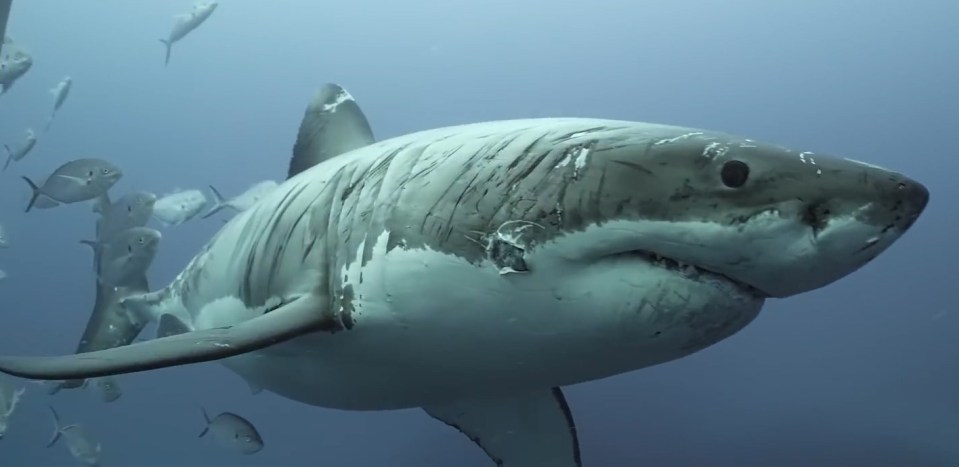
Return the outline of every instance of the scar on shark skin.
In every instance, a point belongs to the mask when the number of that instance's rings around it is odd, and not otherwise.
[[[481,236],[477,239],[466,235],[467,239],[481,246],[484,250],[488,259],[499,268],[499,273],[503,275],[513,273],[530,272],[529,268],[524,259],[526,251],[529,247],[531,242],[525,236],[534,228],[545,230],[544,226],[533,222],[521,220],[514,220],[503,223],[494,233],[487,233],[476,231],[470,232]]]
[[[340,323],[342,327],[342,330],[349,330],[353,328],[355,324],[353,317],[353,313],[355,310],[355,306],[353,301],[355,297],[354,289],[352,284],[344,284],[338,298],[338,306],[336,306]],[[337,329],[332,332],[337,332]]]

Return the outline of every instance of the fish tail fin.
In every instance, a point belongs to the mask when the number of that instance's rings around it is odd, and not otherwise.
[[[57,442],[61,435],[62,429],[59,418],[57,413],[53,407],[48,405],[49,410],[50,409],[53,422],[54,426],[54,431],[52,436],[46,447],[48,448],[52,446]]]
[[[183,334],[192,331],[192,329],[175,315],[170,313],[162,313],[159,318],[156,331],[156,337],[159,338],[175,335]]]
[[[4,144],[4,148],[8,156],[2,170],[5,171],[13,160],[13,152],[9,146],[10,145]]]
[[[218,212],[225,207],[226,200],[218,191],[213,185],[208,185],[213,198],[213,205],[208,212],[201,216],[202,219],[205,219],[213,215]]]
[[[20,387],[13,392],[6,415],[9,417],[14,411],[17,407],[22,397],[26,391],[26,387]]]
[[[79,240],[79,243],[90,246],[91,248],[95,253],[99,251],[102,246],[103,245],[99,242],[94,240]]]
[[[94,213],[105,214],[107,213],[112,203],[109,195],[109,191],[105,191],[104,193],[95,199],[93,205],[92,209]]]
[[[94,255],[94,272],[99,275],[100,267],[100,261],[102,245],[99,241],[84,240],[80,240],[79,243],[89,246],[92,250]]]
[[[165,48],[165,60],[164,64],[165,68],[168,65],[170,58],[172,47],[172,43],[165,39],[159,39],[160,42],[164,44]]]
[[[30,212],[37,200],[41,194],[41,190],[32,180],[25,176],[21,176],[29,185],[32,191],[31,198],[24,212]]]
[[[211,423],[211,421],[204,407],[201,406],[200,409],[205,421],[205,426],[198,436],[198,438],[202,438],[208,431]]]

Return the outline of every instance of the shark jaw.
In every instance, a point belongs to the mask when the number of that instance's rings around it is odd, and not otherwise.
[[[900,238],[911,226],[921,209],[910,219],[896,217],[896,225],[864,221],[875,216],[883,208],[869,202],[845,207],[833,213],[816,212],[816,207],[797,201],[787,201],[770,206],[758,207],[753,214],[739,216],[730,222],[722,217],[672,221],[635,219],[612,220],[589,227],[580,235],[572,235],[542,248],[554,249],[556,254],[571,261],[591,261],[608,257],[630,257],[684,276],[691,280],[722,281],[729,287],[756,298],[783,298],[823,287],[850,274],[875,258]]]

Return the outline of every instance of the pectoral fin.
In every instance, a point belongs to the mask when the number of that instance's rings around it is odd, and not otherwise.
[[[424,407],[427,413],[462,432],[483,449],[499,467],[582,467],[578,439],[573,418],[560,388],[505,397],[467,400],[446,404]]]
[[[323,331],[333,332],[344,328],[337,314],[327,310],[329,302],[314,295],[305,295],[253,319],[232,326],[195,331],[104,350],[70,355],[46,357],[20,357],[0,356],[0,372],[29,379],[54,380],[97,377],[130,373],[216,360],[238,355],[264,348],[309,333]]]

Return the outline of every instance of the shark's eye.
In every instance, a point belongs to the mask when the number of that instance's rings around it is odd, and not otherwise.
[[[722,167],[720,175],[723,184],[730,188],[738,188],[743,186],[749,178],[749,166],[744,162],[737,160],[729,160]]]

